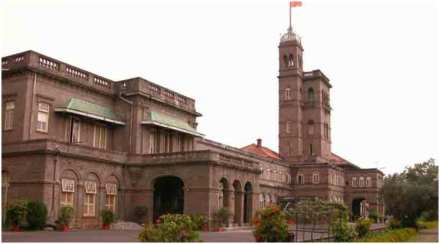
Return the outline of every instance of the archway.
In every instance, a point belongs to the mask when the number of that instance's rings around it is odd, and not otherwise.
[[[243,203],[244,209],[244,214],[243,219],[244,223],[250,223],[252,215],[252,207],[253,203],[252,198],[252,186],[250,182],[248,182],[245,184],[244,191],[244,205]]]
[[[362,216],[363,210],[363,202],[366,200],[363,198],[356,198],[352,200],[352,212],[353,220],[355,220]]]
[[[153,219],[155,220],[161,216],[161,215],[170,213],[175,214],[182,214],[184,206],[184,193],[183,189],[184,183],[180,178],[173,176],[164,176],[157,178],[154,182],[154,188],[153,211]]]
[[[219,183],[220,184],[219,191],[219,208],[225,207],[226,208],[230,207],[229,206],[229,188],[228,181],[224,178],[222,178]]]
[[[243,193],[242,189],[241,184],[238,180],[235,180],[233,184],[234,192],[234,222],[240,224],[241,224],[242,208],[242,197]]]

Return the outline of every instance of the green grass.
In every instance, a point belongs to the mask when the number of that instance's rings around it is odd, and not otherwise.
[[[368,234],[365,237],[355,240],[357,242],[403,242],[408,240],[415,236],[417,233],[415,228],[400,228],[402,229],[397,229],[387,230],[380,232],[372,232]]]
[[[438,228],[438,222],[437,220],[433,221],[425,221],[419,220],[418,219],[417,224],[418,229],[429,229]]]

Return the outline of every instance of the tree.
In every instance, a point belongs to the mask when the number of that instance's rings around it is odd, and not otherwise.
[[[403,226],[416,226],[416,220],[423,212],[431,211],[431,215],[437,217],[438,215],[438,188],[437,184],[438,180],[438,166],[435,165],[435,159],[429,159],[428,161],[416,164],[410,167],[407,167],[402,173],[390,175],[385,177],[382,192],[387,208],[387,213],[392,215],[396,219],[400,220]]]

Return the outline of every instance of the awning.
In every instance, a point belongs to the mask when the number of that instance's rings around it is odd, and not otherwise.
[[[106,122],[121,125],[125,125],[125,122],[119,120],[117,116],[114,113],[111,108],[105,107],[83,100],[75,98],[71,98],[65,106],[55,108],[55,112],[62,112],[67,113],[74,114],[90,118]]]
[[[184,133],[193,135],[199,137],[203,137],[204,135],[198,132],[186,122],[159,112],[150,112],[149,115],[150,115],[150,119],[145,121],[140,122],[144,125],[154,125],[177,131]]]

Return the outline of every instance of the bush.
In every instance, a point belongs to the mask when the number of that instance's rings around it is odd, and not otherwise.
[[[111,210],[105,209],[101,211],[101,214],[102,222],[104,225],[108,225],[114,222],[115,221],[115,217],[114,213]]]
[[[203,214],[197,213],[199,214],[191,214],[190,217],[192,222],[193,222],[195,230],[202,230],[204,225],[207,223],[207,219],[205,215]]]
[[[403,242],[408,240],[411,238],[416,235],[416,230],[413,228],[404,228],[402,229],[395,229],[382,232],[375,233],[371,233],[363,238],[355,240],[358,242]]]
[[[418,219],[420,220],[417,220],[416,225],[417,223],[417,229],[430,229],[437,228],[438,226],[438,221],[426,221],[422,219]]]
[[[370,229],[370,227],[372,223],[370,219],[366,218],[359,218],[357,222],[356,223],[355,229],[358,235],[358,237],[363,237],[367,235]]]
[[[375,223],[377,223],[380,217],[376,209],[373,209],[369,214],[368,218],[372,220]]]
[[[27,211],[27,205],[28,201],[23,199],[21,199],[15,201],[8,206],[6,214],[6,221],[7,225],[10,225],[21,226],[26,219]]]
[[[57,222],[62,225],[69,225],[73,217],[74,211],[73,207],[69,206],[65,206],[60,209],[60,211],[59,216]]]
[[[349,242],[355,239],[356,235],[356,233],[353,227],[349,225],[348,221],[344,220],[338,220],[332,223],[332,232],[334,236],[335,242]]]
[[[141,233],[139,234],[138,239],[142,242],[193,242],[200,241],[198,233],[194,229],[195,226],[191,219],[188,215],[180,214],[168,214],[166,215],[162,215],[158,224],[154,225],[146,225]]]
[[[388,228],[392,229],[396,229],[401,228],[401,224],[399,220],[393,217],[393,218],[390,219],[388,223]]]
[[[219,208],[214,215],[215,222],[220,225],[223,226],[227,225],[229,221],[230,216],[233,216],[228,208]]]
[[[274,205],[259,210],[255,219],[254,220],[255,229],[253,233],[257,242],[284,242],[288,241],[288,231],[287,216],[281,210],[278,206]]]
[[[136,206],[134,210],[135,221],[140,224],[144,223],[145,221],[146,216],[147,218],[148,211],[147,207],[143,206]]]
[[[29,201],[27,205],[27,213],[26,217],[29,227],[29,229],[34,230],[40,230],[44,228],[46,222],[47,216],[47,209],[44,203],[40,201]]]

